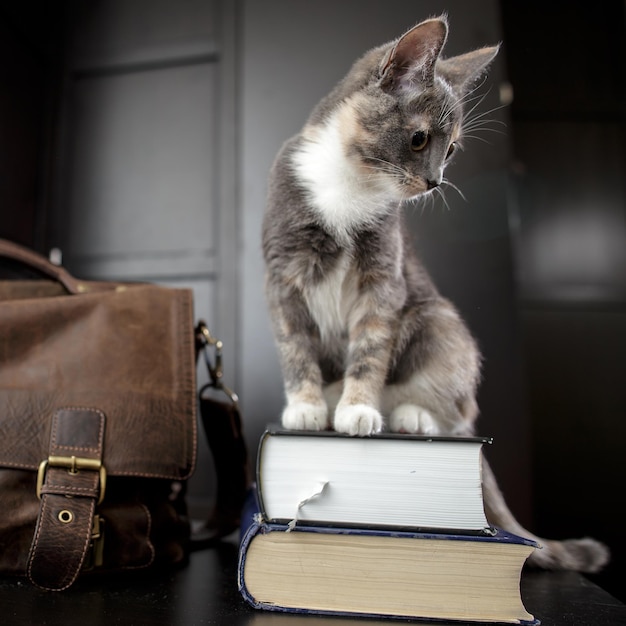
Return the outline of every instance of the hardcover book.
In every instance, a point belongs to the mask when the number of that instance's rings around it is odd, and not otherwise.
[[[352,437],[329,431],[286,431],[276,427],[268,427],[260,439],[257,460],[257,485],[261,512],[266,520],[279,523],[361,527],[379,527],[416,530],[421,529],[453,530],[457,532],[490,532],[483,505],[481,462],[483,444],[492,442],[489,438],[436,437],[392,434],[381,434],[368,437]]]
[[[371,529],[297,525],[292,529],[289,525],[265,522],[251,497],[251,505],[244,517],[238,567],[238,586],[243,598],[253,607],[272,611],[386,618],[532,624],[540,623],[523,605],[520,588],[521,572],[527,558],[537,546],[534,542],[497,529],[493,535],[469,534],[424,533]]]

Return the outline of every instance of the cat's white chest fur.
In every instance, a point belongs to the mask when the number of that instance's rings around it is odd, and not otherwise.
[[[350,312],[353,308],[358,297],[356,276],[351,269],[351,259],[348,254],[344,254],[333,269],[323,280],[315,284],[306,286],[303,292],[310,312],[318,327],[323,341],[331,339],[338,341],[345,333]]]
[[[375,218],[389,211],[390,200],[395,194],[396,190],[389,180],[376,175],[375,170],[369,169],[355,157],[349,157],[346,149],[354,123],[350,116],[350,104],[345,102],[323,125],[308,128],[304,135],[305,141],[292,157],[292,163],[299,182],[305,187],[310,205],[319,215],[325,226],[340,239],[347,238],[355,229],[373,222]]]

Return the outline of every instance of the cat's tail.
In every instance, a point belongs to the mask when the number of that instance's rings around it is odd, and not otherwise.
[[[609,549],[602,543],[592,538],[587,537],[578,539],[556,540],[543,539],[534,535],[521,526],[509,509],[487,460],[483,456],[483,490],[485,510],[489,523],[495,526],[524,537],[537,541],[543,547],[532,552],[527,562],[531,566],[552,570],[574,570],[587,573],[594,573],[600,571],[608,562],[610,558]]]

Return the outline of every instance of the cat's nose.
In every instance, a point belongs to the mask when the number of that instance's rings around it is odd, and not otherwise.
[[[439,186],[440,182],[437,180],[435,180],[427,179],[427,186],[428,190],[434,189],[435,188]]]

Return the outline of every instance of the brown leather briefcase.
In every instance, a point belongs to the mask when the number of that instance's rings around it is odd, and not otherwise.
[[[83,572],[128,570],[185,562],[190,536],[183,486],[194,470],[197,445],[195,344],[192,291],[151,285],[81,281],[29,250],[0,239],[0,262],[31,274],[27,279],[0,280],[0,574],[24,575],[40,587],[53,590],[67,589]]]

